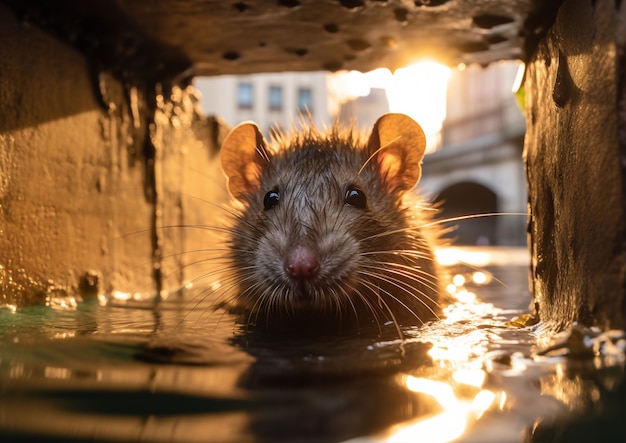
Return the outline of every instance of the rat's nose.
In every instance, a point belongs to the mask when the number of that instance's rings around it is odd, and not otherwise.
[[[285,259],[284,268],[287,273],[291,278],[296,280],[307,279],[317,276],[319,272],[320,266],[316,253],[308,246],[299,245],[289,251]]]

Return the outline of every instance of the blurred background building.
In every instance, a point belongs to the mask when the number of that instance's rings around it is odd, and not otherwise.
[[[298,122],[298,113],[309,112],[318,128],[329,125],[337,119],[343,124],[350,124],[367,131],[378,117],[387,112],[406,112],[423,125],[429,140],[429,151],[424,160],[423,175],[419,189],[428,199],[437,203],[441,210],[439,219],[453,221],[443,226],[456,228],[449,235],[457,245],[525,245],[526,239],[527,193],[522,158],[525,123],[512,90],[518,70],[516,62],[495,63],[486,68],[475,66],[434,73],[439,83],[407,74],[404,83],[394,85],[388,71],[384,81],[363,86],[357,73],[328,74],[324,72],[267,74],[197,78],[195,86],[206,99],[202,103],[206,115],[218,115],[233,126],[244,120],[255,120],[268,137],[274,127],[285,131]],[[425,119],[439,116],[439,122],[426,128]],[[424,96],[438,88],[440,97]],[[360,92],[347,92],[349,88]]]
[[[525,121],[512,91],[518,68],[515,63],[494,64],[486,69],[476,66],[452,72],[448,86],[446,114],[441,133],[441,145],[436,151],[425,157],[421,189],[435,200],[441,202],[441,219],[480,214],[504,213],[503,215],[472,218],[456,222],[457,228],[452,235],[458,244],[501,245],[526,245],[526,217],[521,215],[527,213],[527,187],[522,158]]]
[[[206,99],[201,102],[206,115],[218,115],[232,126],[247,120],[255,121],[267,137],[273,129],[288,130],[292,124],[298,124],[298,116],[302,113],[310,113],[316,125],[321,127],[332,120],[329,113],[327,79],[329,75],[325,72],[311,72],[309,73],[271,73],[236,76],[232,75],[211,77],[199,77],[194,80],[194,85]]]

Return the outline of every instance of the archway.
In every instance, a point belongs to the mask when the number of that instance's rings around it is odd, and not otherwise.
[[[446,188],[434,199],[441,211],[437,217],[441,221],[469,215],[490,214],[498,211],[497,195],[487,187],[474,182],[460,182]],[[453,239],[455,244],[466,245],[492,245],[497,244],[496,228],[497,224],[497,217],[486,216],[452,221],[446,227],[456,227],[451,232],[446,233],[445,237]]]

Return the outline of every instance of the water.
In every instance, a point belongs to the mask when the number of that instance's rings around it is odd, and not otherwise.
[[[456,249],[439,255],[451,271],[450,288],[458,301],[447,310],[447,318],[435,324],[407,330],[408,339],[400,341],[391,326],[379,336],[305,338],[269,336],[237,328],[231,315],[174,296],[160,303],[121,296],[81,301],[58,299],[51,305],[0,311],[0,441],[77,442],[81,441],[218,442],[406,442],[626,441],[626,397],[623,379],[625,338],[619,330],[610,335],[579,327],[551,347],[542,325],[526,326],[516,319],[527,311],[530,300],[527,287],[527,252],[520,249]],[[460,256],[476,267],[452,262]]]

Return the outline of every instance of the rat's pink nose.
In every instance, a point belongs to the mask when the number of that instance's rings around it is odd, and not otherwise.
[[[306,279],[318,276],[320,265],[315,252],[309,247],[300,245],[289,251],[284,262],[284,268],[288,275],[293,279]]]

